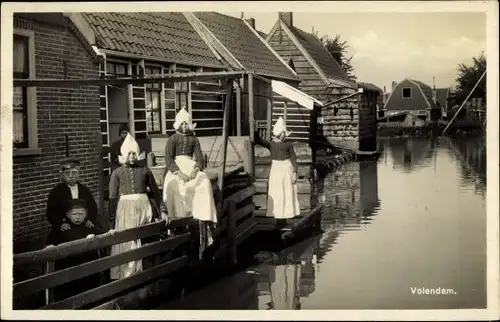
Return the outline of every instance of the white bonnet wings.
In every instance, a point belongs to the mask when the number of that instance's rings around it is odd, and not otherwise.
[[[273,134],[276,138],[277,137],[284,131],[286,136],[290,136],[292,132],[293,131],[287,131],[285,122],[283,118],[281,117],[279,117],[279,118],[275,124],[274,125],[273,130]]]
[[[140,148],[138,144],[134,138],[128,133],[122,144],[120,149],[121,155],[118,156],[120,164],[125,164],[128,158],[129,153],[131,152],[135,152],[138,156],[138,160],[142,160],[146,157],[145,156],[144,152],[140,154]]]
[[[174,121],[173,128],[176,130],[178,130],[180,126],[183,122],[186,122],[189,126],[189,127],[192,131],[196,127],[196,123],[193,124],[192,121],[191,116],[184,106],[177,114],[175,118],[175,123]]]

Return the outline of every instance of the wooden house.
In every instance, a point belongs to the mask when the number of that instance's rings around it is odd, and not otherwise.
[[[440,119],[441,115],[441,111],[435,100],[435,96],[431,87],[424,83],[416,80],[409,79],[405,79],[395,85],[384,107],[385,115],[393,113],[406,111],[411,113],[426,121],[435,121]]]
[[[376,124],[371,125],[375,129],[361,130],[360,122],[366,109],[375,108],[376,104],[368,106],[374,99],[373,94],[367,94],[359,95],[360,91],[357,84],[349,78],[334,58],[326,49],[316,35],[303,31],[294,25],[292,12],[280,12],[278,20],[268,34],[266,40],[275,51],[294,69],[301,80],[298,89],[322,102],[324,107],[318,106],[314,108],[315,117],[309,117],[310,112],[298,106],[288,106],[287,124],[297,134],[293,139],[302,140],[308,137],[305,133],[318,131],[319,136],[325,141],[338,147],[351,149],[356,151],[365,150],[376,150],[375,146],[367,147],[361,142],[365,140],[364,135],[376,135]],[[284,104],[276,97],[273,106],[274,110],[273,119],[284,115]],[[310,119],[319,121],[320,125],[314,130],[314,124],[310,124]]]
[[[447,117],[448,110],[452,108],[447,104],[449,104],[450,96],[450,88],[438,88],[434,91],[436,91],[436,103],[441,110],[441,112],[442,118],[446,119]]]
[[[45,212],[47,198],[50,191],[60,181],[59,162],[67,156],[77,157],[82,163],[80,177],[81,182],[88,186],[95,198],[99,198],[98,182],[100,147],[99,94],[99,86],[85,85],[69,88],[27,87],[13,86],[13,238],[14,253],[43,247],[49,226]],[[92,47],[73,22],[61,13],[15,13],[13,27],[13,79],[49,78],[53,79],[98,78],[99,71],[98,58]]]
[[[101,76],[171,75],[181,73],[229,71],[239,71],[248,73],[235,83],[232,119],[230,131],[232,149],[228,153],[228,164],[241,162],[241,154],[246,151],[245,142],[249,139],[253,141],[254,128],[250,128],[248,120],[265,121],[265,135],[269,135],[272,123],[266,121],[270,116],[273,97],[273,84],[279,84],[283,87],[296,88],[299,82],[297,74],[271,47],[254,28],[254,22],[213,12],[170,12],[130,13],[107,12],[103,13],[74,13],[70,15],[72,19],[103,59],[100,69]],[[161,163],[167,137],[174,132],[173,125],[176,113],[181,107],[186,107],[197,124],[196,132],[210,165],[220,164],[222,153],[218,153],[222,144],[222,113],[225,94],[221,82],[213,81],[160,82],[155,84],[112,86],[101,86],[101,128],[103,147],[107,149],[118,137],[118,126],[123,123],[128,123],[131,132],[145,150],[154,152]],[[161,184],[162,171],[158,169],[158,179]],[[108,164],[108,155],[104,153],[104,163]],[[109,175],[109,168],[104,166],[105,175]],[[291,95],[293,91],[287,90],[284,95]]]

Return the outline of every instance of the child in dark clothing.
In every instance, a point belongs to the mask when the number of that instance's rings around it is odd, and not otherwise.
[[[85,224],[87,216],[87,207],[84,200],[80,199],[70,199],[67,204],[67,211],[66,215],[71,229],[61,231],[57,227],[50,232],[47,241],[47,248],[84,238],[91,239],[96,235],[106,233],[106,229],[101,226],[97,225],[89,227]],[[100,285],[100,275],[97,273],[67,283],[54,288],[54,295],[56,301],[64,299],[97,287]],[[55,263],[55,269],[56,271],[79,265],[88,262],[95,260],[99,258],[98,250],[94,250],[87,252],[78,254],[57,260]],[[107,233],[114,233],[114,230],[111,230]]]

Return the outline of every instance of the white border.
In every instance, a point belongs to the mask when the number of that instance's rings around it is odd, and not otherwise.
[[[311,320],[486,320],[494,320],[499,317],[499,249],[498,166],[499,162],[498,151],[498,1],[416,1],[404,2],[352,1],[318,2],[308,1],[306,2],[258,2],[239,2],[235,3],[223,2],[161,2],[139,3],[135,2],[107,3],[2,3],[2,49],[1,70],[2,74],[1,101],[1,161],[0,165],[1,247],[1,319],[14,319],[41,320],[45,319],[70,320],[82,315],[71,311],[12,311],[12,228],[12,178],[12,112],[6,108],[12,105],[12,43],[13,12],[23,12],[127,11],[134,12],[138,9],[152,11],[199,11],[269,12],[274,11],[319,12],[448,12],[485,12],[487,16],[487,93],[488,109],[487,140],[487,169],[488,173],[487,192],[487,248],[488,252],[487,263],[487,296],[488,309],[480,310],[347,310],[338,311],[320,310],[285,311],[171,311],[167,313],[162,311],[85,311],[85,318],[90,319],[126,319],[164,319],[225,320],[229,319],[246,320],[300,319]]]

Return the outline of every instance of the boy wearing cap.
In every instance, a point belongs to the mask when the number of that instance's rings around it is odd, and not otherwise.
[[[91,239],[96,235],[105,233],[108,231],[100,226],[94,226],[90,227],[85,224],[87,217],[87,209],[86,202],[81,199],[70,199],[64,205],[66,212],[65,216],[70,229],[62,231],[56,227],[52,229],[47,238],[47,247],[53,247],[60,244],[86,238]],[[59,286],[54,289],[56,300],[60,300],[83,292],[87,290],[100,286],[100,275],[97,273],[85,277]],[[78,265],[98,259],[99,255],[97,250],[87,252],[78,254],[57,260],[55,263],[55,269],[60,270]],[[110,230],[109,233],[114,233],[114,230]]]
[[[60,162],[60,170],[62,177],[62,182],[56,185],[49,194],[47,202],[46,215],[48,220],[51,224],[53,229],[58,229],[62,231],[71,229],[66,216],[66,203],[73,199],[82,199],[86,202],[87,212],[87,217],[84,224],[88,227],[92,227],[96,224],[98,208],[94,198],[90,190],[83,184],[78,182],[79,174],[79,168],[80,162],[74,158],[66,158]]]

